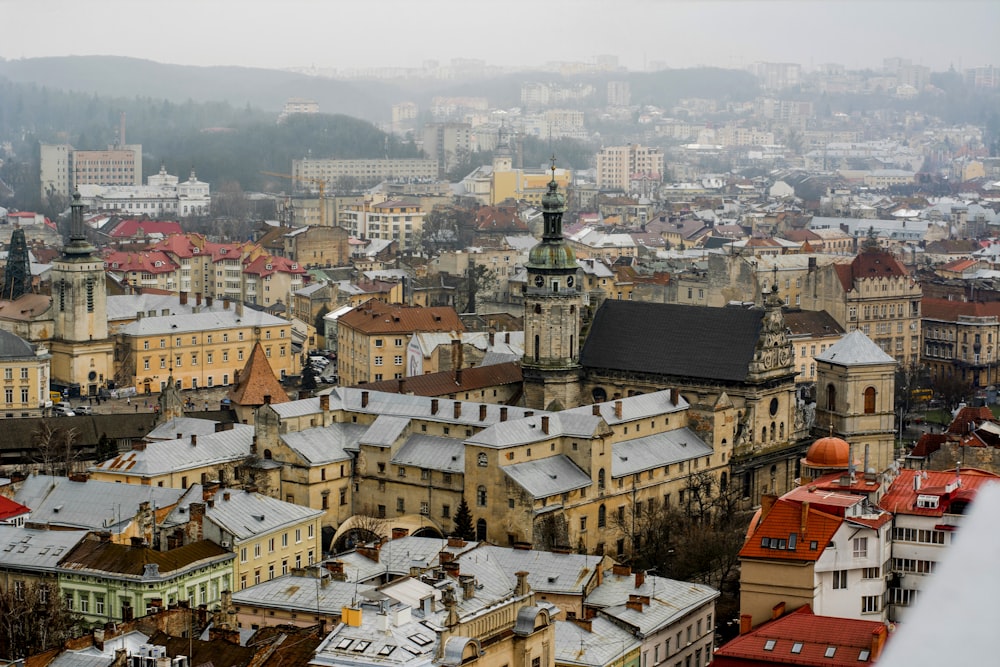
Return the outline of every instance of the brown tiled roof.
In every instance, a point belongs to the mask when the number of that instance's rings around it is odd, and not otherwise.
[[[948,440],[947,434],[941,433],[923,433],[910,454],[912,457],[927,457],[939,450],[942,444]]]
[[[849,264],[835,264],[834,267],[845,291],[853,290],[855,281],[867,279],[896,277],[909,275],[908,271],[890,254],[882,251],[867,251],[861,253]]]
[[[189,660],[188,664],[196,666],[212,665],[214,667],[243,667],[253,664],[260,649],[242,646],[220,639],[205,641],[197,639],[170,636],[162,632],[157,632],[150,637],[148,643],[160,646],[165,646],[168,656],[187,656]],[[303,662],[294,664],[307,664]]]
[[[240,375],[239,382],[228,392],[228,397],[235,405],[250,406],[258,406],[265,404],[265,397],[270,397],[270,403],[275,404],[289,402],[289,398],[275,376],[266,357],[265,352],[258,341],[254,347],[247,363]]]
[[[947,299],[924,297],[921,302],[922,316],[927,319],[933,319],[957,323],[959,316],[970,316],[979,317],[1000,316],[1000,302],[979,302],[957,301]]]
[[[789,309],[783,313],[784,323],[792,335],[803,335],[807,334],[820,335],[834,335],[846,333],[843,328],[826,310],[812,311],[796,309]]]
[[[444,371],[401,379],[387,380],[359,385],[366,389],[385,392],[411,394],[419,396],[435,397],[505,385],[521,383],[523,378],[520,366],[517,362],[503,363],[462,369],[457,382],[455,371]]]
[[[383,333],[440,332],[463,332],[465,328],[453,307],[412,307],[386,303],[376,300],[369,300],[364,304],[346,313],[339,318],[338,323],[368,334]]]
[[[136,547],[101,541],[94,536],[83,540],[58,563],[60,567],[79,570],[86,569],[118,575],[142,577],[146,564],[158,564],[160,575],[170,573],[201,561],[210,560],[218,560],[233,554],[210,540],[203,540],[167,551],[159,551],[146,547]]]

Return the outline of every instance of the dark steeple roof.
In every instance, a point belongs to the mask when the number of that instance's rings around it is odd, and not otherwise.
[[[86,240],[83,221],[83,205],[80,192],[76,190],[73,195],[73,201],[71,205],[71,222],[69,242],[63,249],[63,258],[68,259],[90,260],[95,248]]]
[[[571,269],[576,270],[577,266],[574,252],[562,237],[562,216],[566,209],[566,200],[564,195],[558,192],[558,185],[555,178],[555,159],[553,155],[551,167],[552,176],[548,186],[548,190],[542,198],[542,209],[544,224],[543,237],[542,242],[531,249],[527,265],[527,269]]]
[[[722,308],[612,300],[605,300],[597,312],[581,354],[581,365],[588,369],[605,369],[722,381],[742,381],[747,378],[761,329],[765,311],[760,309]]]

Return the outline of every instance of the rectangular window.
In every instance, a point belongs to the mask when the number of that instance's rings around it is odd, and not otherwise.
[[[833,571],[833,590],[843,589],[847,589],[847,570]]]
[[[867,536],[853,539],[853,558],[867,558]]]
[[[876,613],[880,611],[880,596],[862,596],[862,613]]]

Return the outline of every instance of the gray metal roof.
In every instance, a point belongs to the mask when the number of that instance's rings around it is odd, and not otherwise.
[[[198,301],[194,298],[190,298],[187,305],[181,305],[179,296],[175,294],[162,294],[142,293],[144,294],[112,295],[107,296],[107,313],[109,321],[131,320],[136,319],[137,313],[141,312],[146,316],[152,311],[158,316],[165,310],[172,314],[193,313]],[[213,304],[210,308],[205,300],[200,307],[201,312],[224,310],[223,299],[213,300]]]
[[[891,363],[895,363],[895,359],[886,353],[860,330],[855,330],[844,336],[836,343],[820,354],[815,356],[815,360],[844,366],[877,365]]]
[[[164,507],[174,505],[184,495],[184,490],[163,487],[95,481],[76,482],[64,477],[38,475],[26,478],[20,490],[14,495],[14,500],[30,508],[32,522],[62,526],[93,529],[113,529],[120,524],[128,524],[138,511],[140,503],[149,502],[151,506]]]
[[[118,333],[129,336],[164,335],[219,330],[226,330],[243,327],[282,325],[291,325],[287,320],[249,308],[244,309],[242,315],[238,314],[235,309],[219,310],[214,308],[210,311],[202,311],[198,313],[187,313],[165,316],[145,317],[120,327]]]
[[[317,427],[284,434],[279,436],[282,441],[309,463],[316,465],[348,460],[352,457],[348,450],[356,450],[360,439],[367,430],[367,426],[353,423],[334,423],[324,427]]]
[[[90,468],[96,471],[143,477],[148,477],[240,460],[250,455],[254,431],[254,427],[243,424],[234,424],[232,429],[208,434],[197,438],[197,442],[192,444],[191,437],[149,442],[143,451],[131,450]]]
[[[601,417],[593,415],[586,411],[569,410],[555,413],[540,412],[530,417],[498,422],[467,438],[468,443],[495,448],[501,448],[531,443],[563,436],[586,438],[592,437],[602,422]],[[548,433],[543,432],[542,416],[547,416],[549,421]]]
[[[172,440],[182,438],[189,438],[193,433],[199,437],[217,432],[215,426],[221,422],[211,420],[186,417],[177,417],[159,425],[146,435],[146,440]]]
[[[556,664],[567,665],[578,665],[582,667],[603,667],[619,661],[625,653],[634,649],[641,643],[632,633],[599,616],[589,620],[590,626],[589,631],[572,621],[555,621],[554,657]]]
[[[35,357],[35,351],[31,344],[18,336],[7,331],[0,330],[0,359],[30,359]]]
[[[713,588],[700,584],[674,580],[656,576],[646,576],[643,585],[636,587],[634,575],[616,575],[607,571],[601,584],[586,597],[585,605],[603,608],[601,612],[633,627],[643,634],[648,635],[674,622],[718,597],[720,593]],[[626,603],[632,594],[650,597],[650,605],[644,605],[641,612],[627,608]]]
[[[545,458],[511,465],[503,466],[504,473],[536,499],[556,495],[592,485],[591,477],[565,455],[557,455]]]
[[[314,613],[330,613],[339,615],[342,607],[351,605],[357,598],[357,593],[374,590],[372,586],[356,584],[352,582],[334,580],[327,575],[322,580],[309,574],[302,575],[290,574],[271,579],[233,593],[233,604],[240,605],[281,608],[287,610]]]
[[[464,473],[465,465],[465,446],[462,441],[442,436],[431,436],[419,434],[408,437],[401,448],[391,459],[391,463],[395,465],[408,465],[451,473]]]
[[[618,424],[688,410],[689,404],[678,391],[676,404],[671,399],[671,390],[662,390],[621,399],[574,408],[560,412],[561,416],[571,415],[592,414],[595,408],[600,411],[600,417],[610,425]],[[617,405],[621,403],[621,417],[617,417]]]
[[[360,439],[360,443],[364,444],[388,447],[395,443],[409,427],[410,420],[403,417],[380,415],[368,428]]]
[[[682,428],[612,444],[612,479],[671,464],[711,455],[714,450],[687,426]]]
[[[598,568],[603,560],[602,556],[571,553],[559,553],[548,551],[529,549],[518,549],[481,544],[476,548],[459,556],[460,564],[470,559],[487,559],[496,562],[504,572],[511,586],[516,584],[515,572],[522,571],[528,572],[527,580],[533,592],[579,594],[585,584],[596,576]]]
[[[211,506],[206,508],[205,518],[233,536],[236,541],[244,540],[291,526],[325,514],[322,510],[316,510],[300,505],[283,501],[260,494],[243,491],[228,491],[228,501],[224,490],[215,494]],[[186,513],[186,507],[179,507],[170,515]]]
[[[6,569],[16,569],[30,571],[49,571],[57,565],[59,560],[87,535],[88,530],[41,530],[3,524],[0,524],[0,560]]]

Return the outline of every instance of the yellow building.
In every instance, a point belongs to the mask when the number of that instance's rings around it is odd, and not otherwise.
[[[410,198],[398,198],[400,199],[373,200],[354,205],[348,205],[340,214],[340,224],[348,230],[352,236],[369,239],[395,241],[400,251],[412,250],[420,234],[426,212],[419,202]]]
[[[542,196],[547,192],[549,182],[554,179],[564,193],[572,182],[572,173],[569,169],[543,170],[531,172],[522,169],[494,170],[492,176],[492,180],[489,204],[496,205],[509,199],[526,201],[536,206],[541,206]]]
[[[140,393],[160,392],[170,375],[181,389],[229,385],[247,362],[254,344],[260,343],[275,374],[280,378],[298,373],[298,356],[292,349],[291,322],[254,309],[245,309],[238,302],[233,308],[175,315],[146,316],[120,327],[116,335],[115,353],[116,375],[119,386],[135,386]]]
[[[449,307],[411,307],[387,304],[381,301],[371,300],[361,306],[340,316],[337,321],[338,369],[342,385],[353,385],[365,382],[405,377],[406,346],[411,335],[418,332],[463,332],[465,328],[454,309]]]
[[[51,357],[45,349],[40,347],[36,348],[23,339],[9,332],[0,330],[0,374],[3,390],[0,394],[0,413],[4,418],[23,417],[40,417],[49,403],[49,365]]]

